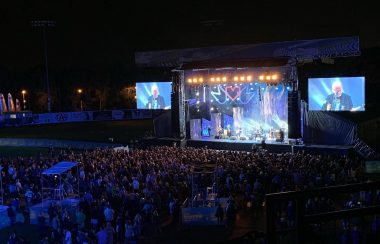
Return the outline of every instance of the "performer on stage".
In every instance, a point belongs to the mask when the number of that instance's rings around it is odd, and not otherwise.
[[[148,109],[165,109],[165,104],[164,97],[160,95],[159,94],[158,88],[157,85],[153,85],[151,88],[151,93],[152,95],[148,97],[148,101],[146,104],[145,108]]]
[[[231,135],[231,128],[230,124],[227,124],[227,136],[230,137]]]
[[[282,127],[279,132],[280,134],[280,140],[282,144],[284,141],[284,130],[283,132]]]
[[[241,128],[239,127],[236,128],[236,133],[237,139],[240,139],[241,132]]]
[[[257,137],[263,137],[263,130],[261,124],[260,127],[256,129],[255,137],[255,141]]]
[[[211,137],[211,127],[209,125],[207,128],[208,132],[208,136]]]
[[[266,138],[264,137],[262,137],[261,146],[261,147],[264,151],[266,148]]]
[[[341,81],[337,80],[333,82],[332,87],[332,94],[328,95],[325,100],[325,102],[322,107],[321,110],[334,111],[348,111],[352,110],[353,106],[352,99],[351,101],[351,96],[345,93],[343,93],[343,89]]]
[[[217,131],[218,133],[218,139],[222,139],[223,133],[223,128],[220,126],[219,126]]]

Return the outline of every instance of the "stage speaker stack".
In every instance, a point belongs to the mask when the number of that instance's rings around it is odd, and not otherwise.
[[[187,101],[185,101],[185,115],[186,131],[186,138],[191,138],[190,127],[190,113],[189,102]],[[176,108],[172,107],[172,110]]]
[[[171,115],[172,116],[171,120],[172,136],[175,138],[180,138],[191,134],[186,131],[185,135],[181,135],[181,131],[180,110],[181,103],[180,105],[180,94],[181,76],[179,72],[177,72],[173,74],[172,79],[172,87],[171,100],[172,104]],[[188,121],[184,118],[186,121],[182,121],[184,122],[189,125],[190,125],[190,120]],[[190,126],[186,126],[187,127],[190,131]]]
[[[300,99],[300,95],[299,91],[292,91],[288,93],[288,138],[291,139],[296,139],[301,137],[301,117],[300,109],[301,111]]]
[[[175,108],[171,110],[171,116],[172,132],[172,136],[178,138],[180,137],[180,133],[179,114],[179,108],[178,110],[179,104],[179,94],[176,92],[172,92],[171,95],[171,100],[172,108]]]

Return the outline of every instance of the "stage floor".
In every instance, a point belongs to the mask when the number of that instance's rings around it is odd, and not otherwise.
[[[242,140],[222,139],[216,139],[205,137],[201,139],[189,139],[186,141],[195,141],[210,142],[231,143],[241,143],[248,144],[253,145],[251,144],[261,145],[261,140]],[[353,147],[350,145],[327,145],[307,144],[303,144],[301,145],[294,145],[294,147],[306,147],[327,148],[332,148],[345,149],[349,149]],[[290,141],[292,140],[286,139],[283,141],[285,142],[277,142],[274,140],[267,139],[265,142],[268,145],[276,145],[291,146]]]
[[[289,141],[287,138],[283,143],[272,140],[266,140],[266,149],[271,152],[279,153],[286,152],[294,152],[303,151],[307,153],[332,154],[347,155],[353,147],[350,145],[315,145],[313,144],[291,145],[290,142],[296,142],[294,141]],[[261,141],[257,140],[242,140],[220,139],[202,138],[204,139],[191,139],[187,141],[186,145],[194,147],[205,147],[213,149],[226,150],[252,151],[253,144],[261,148]]]
[[[146,147],[153,146],[173,146],[174,144],[179,147],[186,146],[198,148],[206,148],[220,150],[227,150],[244,151],[251,152],[254,144],[257,147],[261,147],[261,140],[242,140],[220,139],[215,139],[207,137],[208,138],[196,139],[189,139],[167,138],[144,138],[144,144]],[[291,145],[287,138],[283,143],[272,140],[266,140],[266,149],[270,152],[276,153],[293,152],[304,151],[305,153],[318,154],[343,155],[347,155],[350,153],[354,152],[353,146],[349,145],[325,145],[313,144]]]
[[[214,142],[233,143],[242,143],[253,144],[253,143],[257,144],[261,144],[261,138],[259,138],[256,140],[250,140],[224,139],[216,139],[208,137],[204,137],[200,139],[188,139],[188,141],[201,141]],[[279,142],[277,142],[274,140],[270,139],[266,139],[265,142],[267,144],[280,144],[284,145],[289,144],[289,140],[287,139],[285,139],[283,143]]]

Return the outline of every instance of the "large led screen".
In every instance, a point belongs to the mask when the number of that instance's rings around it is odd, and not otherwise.
[[[332,78],[309,78],[308,83],[308,94],[309,110],[320,111],[365,111],[365,77],[334,77]]]
[[[143,83],[136,83],[136,89],[137,109],[171,109],[171,93],[172,89],[171,82],[147,82]]]

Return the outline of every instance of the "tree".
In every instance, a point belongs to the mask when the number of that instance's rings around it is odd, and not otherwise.
[[[135,107],[136,95],[136,91],[134,87],[125,87],[127,88],[123,88],[120,92],[120,94],[122,98],[123,102],[127,109],[128,108],[133,108]]]
[[[109,96],[110,88],[108,86],[104,86],[95,89],[95,97],[92,99],[99,102],[99,110],[102,110],[105,106],[106,108],[107,101]]]
[[[35,96],[37,99],[36,98],[37,103],[36,104],[35,111],[42,112],[46,112],[47,110],[47,98],[48,100],[47,92],[41,91],[37,91]]]

